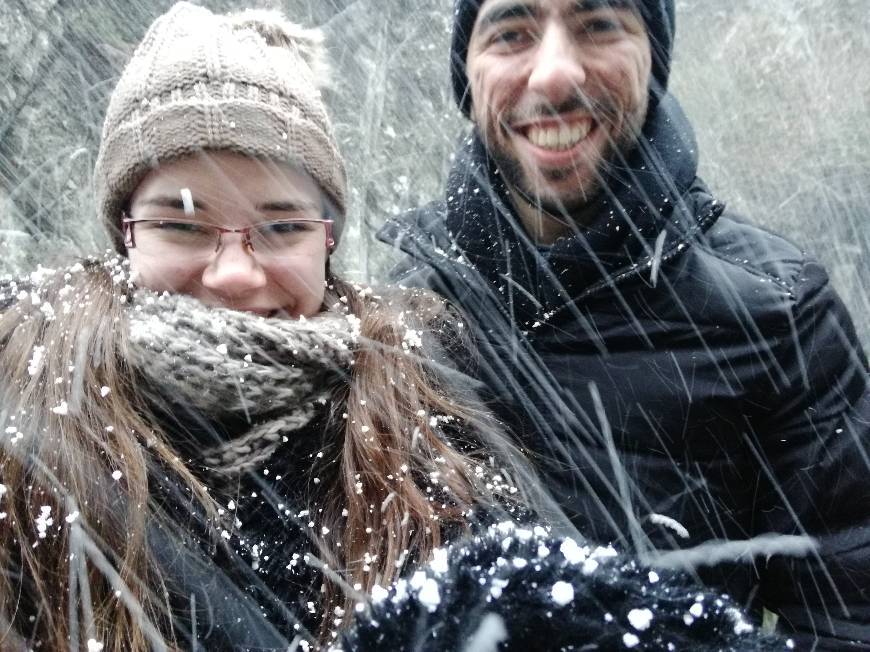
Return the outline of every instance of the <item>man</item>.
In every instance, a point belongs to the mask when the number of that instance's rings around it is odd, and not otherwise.
[[[870,407],[867,362],[848,314],[819,264],[786,240],[743,221],[714,198],[697,175],[697,149],[690,124],[667,88],[674,25],[672,0],[457,0],[451,53],[454,96],[475,127],[456,155],[443,200],[386,224],[378,236],[409,254],[395,274],[400,282],[431,287],[465,309],[481,352],[477,371],[499,415],[514,428],[576,525],[588,536],[642,552],[690,547],[727,539],[729,545],[701,547],[708,561],[753,548],[722,573],[699,572],[757,610],[770,610],[803,649],[870,649]],[[787,556],[789,540],[764,538],[773,534],[809,537],[819,546],[807,556]]]

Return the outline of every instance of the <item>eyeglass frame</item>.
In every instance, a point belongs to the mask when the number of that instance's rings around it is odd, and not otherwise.
[[[188,224],[198,224],[216,230],[218,235],[215,250],[211,253],[216,253],[220,250],[222,243],[222,236],[227,233],[238,233],[242,235],[242,242],[251,252],[255,251],[250,235],[251,230],[264,225],[300,222],[322,223],[325,228],[325,245],[328,253],[332,253],[336,246],[333,234],[333,228],[334,220],[326,218],[306,218],[274,220],[261,222],[240,228],[235,228],[193,220],[184,220],[160,218],[133,218],[124,211],[121,222],[125,248],[136,248],[133,225],[137,223],[150,222],[176,222]]]

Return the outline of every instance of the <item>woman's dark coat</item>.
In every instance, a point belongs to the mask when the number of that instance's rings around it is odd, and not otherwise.
[[[411,567],[397,584],[367,597],[336,644],[347,650],[462,650],[484,636],[496,616],[502,624],[500,650],[526,650],[532,642],[540,650],[580,649],[589,644],[606,651],[637,641],[638,649],[684,648],[754,650],[787,649],[784,640],[763,635],[743,618],[739,606],[726,596],[701,589],[687,574],[650,568],[615,550],[553,537],[539,526],[481,523],[479,514],[471,525],[473,534],[460,536],[430,564]],[[319,416],[294,438],[282,444],[262,467],[238,476],[228,496],[226,485],[212,488],[223,504],[231,497],[237,528],[216,546],[204,546],[205,535],[191,514],[187,500],[159,478],[154,490],[165,496],[173,527],[152,530],[152,543],[160,549],[182,629],[189,633],[191,644],[206,649],[283,650],[316,637],[323,620],[319,600],[323,576],[309,555],[317,553],[308,532],[321,528],[316,515],[326,496],[319,490],[335,474],[342,424],[330,416],[343,411],[342,393],[336,386],[335,400],[318,407]],[[178,403],[160,415],[164,428],[190,457],[188,463],[197,472],[197,448],[247,429],[249,424],[216,423]],[[565,601],[568,584],[573,598]],[[650,627],[643,624],[649,610]]]

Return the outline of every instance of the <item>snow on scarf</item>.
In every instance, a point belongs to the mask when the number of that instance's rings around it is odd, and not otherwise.
[[[130,362],[148,381],[144,389],[156,404],[170,402],[190,406],[216,423],[251,424],[247,429],[222,442],[208,442],[199,453],[201,461],[209,467],[230,474],[252,469],[269,458],[278,446],[310,423],[317,412],[316,407],[333,400],[336,382],[347,381],[352,360],[353,325],[346,317],[328,313],[309,319],[291,320],[269,319],[241,312],[207,306],[192,298],[180,295],[159,295],[139,290],[130,312]]]

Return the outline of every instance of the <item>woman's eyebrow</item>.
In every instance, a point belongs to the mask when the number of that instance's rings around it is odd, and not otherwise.
[[[279,201],[273,201],[257,204],[256,209],[259,211],[296,212],[320,208],[314,203],[303,201],[281,200]]]
[[[153,206],[183,210],[186,208],[185,203],[182,197],[178,196],[161,195],[147,198],[136,203],[147,206]],[[193,200],[193,206],[195,210],[204,210],[203,204],[197,200]]]

